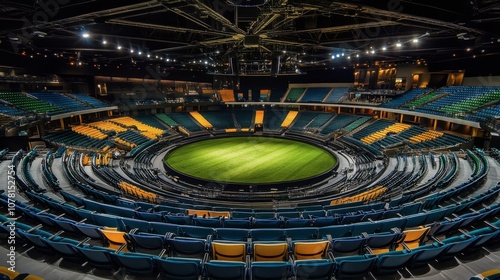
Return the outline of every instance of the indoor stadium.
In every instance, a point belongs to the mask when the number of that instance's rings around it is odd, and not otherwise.
[[[164,0],[134,1],[74,0],[0,0],[0,209],[0,280],[166,279],[171,280],[323,280],[345,279],[378,280],[487,280],[500,279],[500,28],[500,2],[495,0],[418,1],[402,0],[369,1],[281,0]]]

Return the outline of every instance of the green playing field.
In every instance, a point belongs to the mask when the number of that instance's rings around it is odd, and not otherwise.
[[[257,184],[293,181],[313,177],[329,170],[335,166],[336,160],[332,154],[325,150],[310,144],[281,138],[259,137],[227,137],[204,140],[188,144],[178,148],[168,154],[165,160],[170,167],[178,172],[194,177],[206,180],[231,183]]]

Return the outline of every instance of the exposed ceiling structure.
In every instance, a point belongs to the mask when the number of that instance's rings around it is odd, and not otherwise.
[[[403,0],[374,1],[278,0],[155,0],[141,2],[133,0],[105,1],[34,0],[30,1],[0,0],[0,50],[5,54],[52,57],[69,63],[91,65],[98,68],[119,65],[138,65],[160,63],[173,69],[205,69],[212,72],[226,73],[230,60],[237,61],[241,67],[252,67],[252,63],[261,71],[279,58],[284,73],[325,67],[344,67],[369,62],[382,62],[421,61],[428,63],[466,59],[488,56],[497,57],[500,52],[500,1],[494,0],[421,1]]]

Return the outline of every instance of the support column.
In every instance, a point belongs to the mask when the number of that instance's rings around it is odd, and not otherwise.
[[[403,118],[404,116],[402,113],[400,116],[400,121],[398,122],[402,123],[403,122]]]
[[[83,122],[82,119],[82,115],[78,115],[79,119],[79,123],[81,126]]]
[[[433,129],[436,130],[437,126],[437,119],[434,119]]]
[[[64,120],[62,117],[60,120],[61,129],[64,130],[65,128]]]

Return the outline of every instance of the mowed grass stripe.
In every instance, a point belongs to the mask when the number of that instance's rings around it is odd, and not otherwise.
[[[335,158],[328,152],[318,147],[305,143],[286,139],[262,137],[228,137],[204,140],[186,145],[175,150],[167,156],[166,163],[172,168],[182,173],[195,177],[209,180],[232,183],[245,183],[252,184],[284,182],[308,178],[322,173],[332,168],[336,162]]]

